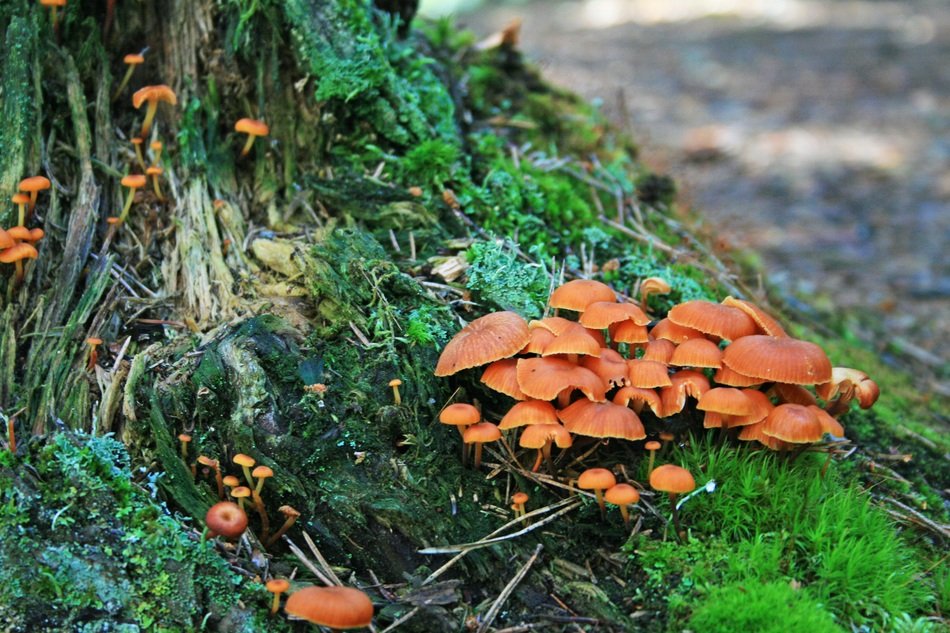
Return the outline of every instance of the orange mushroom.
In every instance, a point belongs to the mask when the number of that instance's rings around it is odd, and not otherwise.
[[[603,491],[615,486],[617,482],[612,472],[604,468],[591,468],[582,472],[577,482],[578,488],[589,490],[594,490],[597,501],[600,508],[602,520],[606,518]]]
[[[395,378],[390,380],[388,384],[393,390],[394,402],[396,406],[401,406],[401,396],[398,387],[402,385],[402,380]]]
[[[371,623],[373,615],[373,604],[365,593],[353,588],[339,586],[321,587],[311,586],[299,590],[290,595],[283,610],[292,619],[304,620],[311,623],[337,630],[341,630],[368,627]]]
[[[237,121],[234,127],[235,131],[249,135],[240,155],[242,157],[246,156],[249,152],[255,140],[259,136],[267,136],[269,133],[269,127],[263,121],[247,118],[242,118]]]
[[[582,279],[577,279],[568,282],[555,289],[550,296],[549,305],[557,309],[565,309],[578,312],[584,312],[588,306],[596,302],[617,302],[616,294],[610,287],[603,283],[594,280]]]
[[[97,363],[98,357],[97,347],[102,344],[102,339],[95,337],[88,337],[85,342],[89,345],[89,349],[87,363],[87,371],[93,371]]]
[[[666,464],[658,467],[650,473],[649,482],[651,487],[655,490],[668,493],[672,509],[673,522],[677,540],[680,540],[680,531],[676,495],[690,492],[696,488],[694,477],[685,469],[672,464]]]
[[[290,585],[289,581],[285,579],[270,579],[265,586],[267,591],[273,593],[273,599],[270,614],[273,615],[278,611],[280,600],[280,595],[285,592],[286,592]]]
[[[568,448],[572,446],[573,440],[570,433],[560,423],[543,424],[533,424],[526,426],[519,440],[519,447],[538,450],[537,456],[531,470],[535,473],[539,469],[542,459],[546,461],[550,474],[556,477],[556,470],[551,453],[552,442],[560,448]]]
[[[121,182],[122,186],[128,187],[129,191],[125,205],[119,219],[120,224],[126,221],[133,202],[136,190],[145,186],[147,182],[145,175],[137,174],[131,174],[122,178]]]
[[[123,61],[128,67],[126,72],[119,86],[113,94],[112,101],[115,101],[127,85],[136,67],[145,62],[144,53],[132,53],[124,56]]]
[[[35,207],[39,191],[46,190],[51,187],[51,183],[49,179],[43,176],[33,176],[21,180],[18,187],[20,191],[30,194],[29,213],[32,213]],[[25,224],[25,220],[21,219],[19,223],[21,226]]]
[[[489,442],[496,441],[501,438],[501,433],[497,426],[489,422],[481,422],[468,427],[463,434],[463,442],[466,444],[475,444],[474,467],[476,469],[480,468],[483,444]]]
[[[23,226],[26,220],[26,207],[30,202],[30,196],[24,193],[20,192],[13,195],[11,199],[13,203],[18,205],[18,225]]]
[[[18,242],[11,247],[4,250],[0,251],[0,263],[15,263],[16,269],[16,273],[15,277],[17,286],[22,283],[24,277],[23,259],[35,259],[39,256],[37,250],[30,244],[26,242]]]
[[[523,492],[517,492],[512,495],[511,502],[512,500],[512,507],[515,512],[516,517],[524,516],[525,512],[525,505],[530,496]]]
[[[648,302],[649,297],[654,294],[667,294],[671,292],[671,287],[665,280],[659,277],[650,277],[643,280],[640,285],[641,309],[645,312],[649,311]]]
[[[163,173],[163,168],[154,165],[148,167],[146,170],[146,175],[152,177],[154,191],[159,201],[164,201],[164,198],[159,187],[158,177]]]
[[[285,505],[278,508],[278,510],[285,518],[284,523],[278,531],[274,533],[266,543],[266,546],[269,547],[278,541],[282,535],[286,533],[294,524],[301,513],[289,505]]]
[[[255,485],[251,473],[250,468],[254,466],[257,460],[243,453],[239,453],[232,458],[233,462],[241,466],[245,475],[246,480],[249,486],[253,487]]]
[[[222,501],[212,506],[206,514],[206,527],[202,536],[202,542],[209,535],[220,535],[230,539],[237,538],[242,535],[248,524],[248,518],[245,512],[237,505],[228,501]]]
[[[54,33],[57,35],[57,42],[58,40],[58,16],[57,9],[66,5],[66,0],[39,0],[40,6],[49,7],[51,11],[51,21]]]
[[[140,135],[143,138],[147,137],[156,113],[159,100],[165,102],[171,105],[177,105],[177,98],[174,92],[166,85],[153,85],[144,87],[135,92],[132,97],[133,106],[139,110],[144,103],[148,103],[146,114],[141,130]]]
[[[498,360],[487,365],[481,376],[480,381],[491,389],[507,395],[516,400],[524,400],[528,397],[521,390],[518,384],[517,375],[517,359],[511,358]]]
[[[629,525],[630,517],[628,507],[638,502],[640,498],[639,491],[631,485],[626,483],[619,483],[604,491],[604,500],[609,503],[619,506],[625,525]]]
[[[764,381],[770,381],[800,385],[817,384],[829,382],[832,376],[831,364],[825,352],[816,344],[790,338],[778,338],[766,335],[753,335],[740,338],[727,345],[723,357],[723,364],[739,374]]]
[[[451,426],[455,426],[463,439],[462,450],[462,463],[465,464],[467,460],[467,447],[464,441],[464,431],[470,426],[477,423],[481,420],[481,414],[479,410],[471,404],[461,403],[456,403],[446,407],[440,412],[439,417],[440,423]]]
[[[608,402],[599,403],[584,399],[580,399],[558,412],[558,417],[564,424],[566,429],[572,434],[600,438],[616,438],[634,441],[646,438],[646,432],[637,414],[632,410],[626,407]]]
[[[503,311],[486,315],[471,322],[455,335],[445,347],[438,361],[434,374],[438,377],[450,376],[460,371],[512,356],[520,351],[528,342],[530,338],[528,326],[522,317],[511,311]]]
[[[655,440],[652,440],[645,443],[644,448],[649,451],[650,454],[647,471],[648,474],[652,472],[655,459],[655,455],[656,451],[663,447],[661,443]]]

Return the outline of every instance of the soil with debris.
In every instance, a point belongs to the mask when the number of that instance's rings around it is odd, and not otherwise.
[[[600,99],[608,116],[629,128],[642,147],[646,162],[677,177],[684,202],[701,210],[705,220],[727,245],[758,252],[772,283],[833,312],[851,316],[854,330],[879,329],[890,332],[889,350],[923,363],[946,378],[950,341],[950,69],[950,6],[935,2],[737,3],[737,13],[716,16],[711,2],[669,3],[658,0],[592,0],[552,4],[546,1],[511,7],[487,7],[463,20],[478,33],[491,33],[519,15],[523,20],[520,46],[543,67],[546,77],[591,99]]]

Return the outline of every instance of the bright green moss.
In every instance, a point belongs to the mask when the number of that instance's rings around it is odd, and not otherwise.
[[[842,633],[845,629],[837,625],[823,606],[805,591],[796,590],[787,582],[758,583],[753,581],[726,585],[712,590],[698,606],[689,620],[689,628],[697,633],[733,633],[737,631],[755,631],[759,633],[786,633],[790,632],[827,633]]]

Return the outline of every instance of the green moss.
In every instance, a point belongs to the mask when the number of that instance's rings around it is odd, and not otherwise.
[[[34,440],[18,460],[7,456],[0,464],[0,564],[4,571],[4,582],[0,584],[0,618],[16,630],[45,631],[75,630],[108,630],[113,624],[158,631],[196,631],[206,614],[210,622],[231,621],[239,624],[234,630],[259,631],[264,621],[238,602],[262,608],[266,602],[262,588],[234,575],[210,545],[198,543],[195,532],[189,533],[136,483],[123,445],[109,438],[59,433],[45,444]]]
[[[697,633],[731,633],[735,631],[755,631],[763,633],[784,633],[790,631],[807,631],[811,633],[830,633],[841,632],[846,630],[835,624],[831,616],[818,601],[811,597],[807,592],[794,589],[789,583],[781,582],[760,583],[746,582],[732,584],[716,588],[709,593],[696,609],[689,621],[689,628]]]
[[[5,202],[16,192],[19,181],[27,175],[26,170],[31,158],[28,154],[33,136],[32,132],[34,124],[33,111],[35,95],[33,79],[37,26],[27,17],[13,16],[7,25],[2,64],[2,115],[4,124],[0,129],[0,194]],[[16,216],[15,206],[4,204],[0,216],[0,225],[9,227]]]
[[[467,274],[466,287],[472,291],[474,300],[489,307],[515,311],[526,318],[540,318],[546,305],[550,286],[549,272],[539,265],[529,264],[519,259],[516,253],[499,242],[476,242],[465,252],[470,265]]]

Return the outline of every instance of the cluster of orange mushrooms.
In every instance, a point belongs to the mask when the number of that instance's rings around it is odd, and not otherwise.
[[[552,448],[568,450],[578,436],[636,442],[649,439],[641,414],[651,427],[653,438],[644,445],[650,452],[650,481],[652,488],[676,494],[692,490],[696,486],[688,472],[672,464],[653,469],[653,453],[667,427],[662,420],[684,412],[690,399],[704,415],[703,425],[777,451],[796,452],[823,439],[825,433],[841,439],[845,431],[836,418],[856,400],[863,409],[872,406],[879,394],[878,386],[865,373],[851,368],[834,367],[820,346],[790,337],[775,319],[751,302],[728,297],[722,303],[694,300],[675,305],[664,318],[656,320],[646,313],[646,296],[639,305],[619,301],[610,286],[583,278],[566,283],[553,291],[549,303],[556,315],[529,322],[513,312],[492,313],[470,322],[445,346],[434,375],[445,376],[482,366],[482,384],[517,401],[497,424],[482,419],[481,411],[471,405],[456,402],[440,412],[441,423],[459,426],[465,444],[475,444],[475,467],[479,466],[482,444],[500,439],[504,430],[523,429],[516,445],[537,451],[533,472],[545,461],[552,476],[556,474]],[[639,497],[625,487],[610,496],[613,474],[601,468],[605,472],[579,478],[579,486],[594,489],[603,509],[602,490],[624,507]],[[662,281],[654,278],[641,283],[641,292],[670,292]]]
[[[35,247],[36,243],[44,237],[44,231],[40,228],[29,229],[25,226],[31,218],[37,202],[39,192],[50,188],[51,183],[45,176],[32,176],[21,180],[18,187],[19,191],[11,197],[12,202],[18,206],[18,221],[17,225],[5,230],[0,227],[0,263],[14,263],[16,268],[14,287],[18,286],[22,283],[24,276],[23,262],[27,259],[36,259],[39,255]]]

